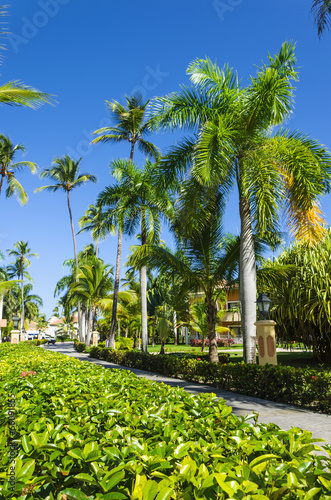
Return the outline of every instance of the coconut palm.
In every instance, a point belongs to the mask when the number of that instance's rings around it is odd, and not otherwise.
[[[86,231],[90,231],[92,236],[93,241],[96,241],[96,245],[95,254],[97,257],[98,253],[99,240],[105,238],[110,233],[114,234],[115,228],[111,221],[107,215],[103,213],[101,206],[96,206],[92,204],[85,213],[79,220],[79,225],[81,229],[78,234]]]
[[[146,154],[147,157],[154,159],[158,158],[159,152],[155,145],[145,139],[150,133],[148,121],[146,119],[146,108],[150,101],[144,102],[141,95],[137,94],[131,96],[126,96],[127,107],[123,106],[113,99],[113,102],[105,101],[110,112],[114,126],[112,127],[107,127],[94,131],[95,135],[100,134],[91,143],[106,142],[116,143],[126,141],[131,144],[129,161],[132,163],[136,144],[139,150]],[[117,220],[118,230],[118,239],[114,290],[113,311],[110,332],[110,342],[111,346],[115,347],[115,333],[117,306],[119,289],[122,247],[123,229],[120,218]]]
[[[100,300],[105,298],[112,289],[113,285],[111,277],[113,270],[103,263],[97,258],[93,264],[82,265],[79,269],[77,277],[78,281],[71,284],[69,294],[73,297],[86,303],[91,308],[94,322],[96,321]],[[90,338],[91,332],[92,318],[90,315],[89,320],[89,327],[87,333],[86,344],[90,345]]]
[[[319,38],[326,28],[330,29],[331,23],[331,0],[313,0],[312,9],[315,16],[315,22],[317,26],[318,31]]]
[[[30,266],[30,257],[39,257],[39,255],[31,252],[31,250],[28,245],[28,242],[23,241],[19,241],[14,244],[14,248],[12,251],[11,249],[7,250],[9,257],[16,257],[16,261],[14,265],[8,268],[9,270],[9,275],[13,277],[13,276],[17,275],[21,280],[21,302],[22,306],[21,313],[21,329],[23,328],[25,319],[25,307],[24,292],[25,288],[24,283],[24,276],[30,277],[25,274],[26,268]]]
[[[159,153],[157,148],[153,143],[146,141],[145,137],[150,134],[149,123],[146,119],[146,111],[149,101],[143,102],[142,95],[136,94],[132,96],[126,96],[127,108],[114,100],[114,102],[106,101],[107,107],[111,114],[111,117],[115,125],[114,127],[107,127],[96,130],[93,134],[98,135],[91,143],[108,142],[115,143],[127,141],[131,144],[130,155],[130,161],[133,161],[134,150],[136,145],[140,151],[150,158],[157,159]]]
[[[0,321],[3,317],[3,311],[4,297],[6,293],[18,284],[20,283],[19,280],[9,280],[8,272],[7,272],[6,268],[0,268]],[[0,328],[0,343],[2,342],[2,338],[1,327]],[[0,251],[1,256],[4,255]]]
[[[113,186],[105,188],[99,195],[98,202],[102,205],[106,205],[112,209],[113,215],[127,234],[133,234],[138,226],[140,226],[140,234],[141,244],[144,245],[149,241],[158,240],[160,232],[160,214],[170,216],[172,207],[170,200],[165,190],[163,190],[153,182],[153,175],[154,165],[150,161],[146,161],[144,171],[129,161],[121,160],[117,160],[112,163],[112,171],[113,175],[118,182]],[[144,264],[140,270],[141,304],[142,332],[142,351],[147,352],[148,337],[147,326],[147,270]]]
[[[16,163],[13,162],[15,156],[18,151],[25,152],[25,148],[21,143],[14,146],[10,139],[6,136],[1,134],[0,137],[0,196],[2,189],[3,183],[6,178],[7,182],[6,197],[10,197],[15,193],[19,201],[22,205],[26,204],[28,197],[26,192],[22,186],[16,178],[16,173],[28,167],[33,174],[37,171],[37,166],[35,163],[28,161],[20,161]]]
[[[44,169],[41,173],[41,178],[48,178],[55,182],[55,184],[39,187],[34,191],[37,192],[44,190],[55,192],[62,189],[67,195],[67,203],[73,240],[74,251],[74,255],[76,266],[76,270],[78,270],[78,262],[76,242],[74,227],[70,202],[70,192],[74,189],[83,185],[88,182],[94,182],[98,181],[94,175],[87,173],[79,173],[79,166],[81,158],[76,162],[66,154],[63,158],[55,158],[52,164],[52,167]],[[80,336],[82,336],[80,306],[78,303],[78,312]]]
[[[241,86],[234,71],[226,65],[222,70],[208,59],[194,61],[188,69],[193,86],[157,100],[153,103],[154,127],[173,129],[180,128],[191,129],[193,135],[182,140],[159,164],[161,179],[168,184],[189,170],[195,179],[204,184],[219,184],[226,196],[231,192],[233,185],[237,186],[241,225],[240,276],[240,289],[245,362],[255,363],[256,341],[256,268],[253,233],[273,241],[279,230],[278,221],[280,210],[291,208],[287,212],[291,228],[310,241],[320,237],[323,232],[323,219],[316,199],[330,188],[331,160],[328,150],[302,133],[279,130],[272,135],[272,128],[280,125],[291,115],[294,99],[292,82],[297,79],[294,44],[284,43],[278,53],[259,69],[247,87]],[[194,210],[194,192],[190,206]]]

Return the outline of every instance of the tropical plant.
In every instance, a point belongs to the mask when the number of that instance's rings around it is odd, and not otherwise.
[[[210,210],[209,215],[205,220],[204,226],[198,230],[190,225],[190,221],[185,221],[180,204],[172,225],[178,236],[178,252],[175,254],[161,245],[146,244],[136,250],[132,257],[131,262],[137,264],[148,263],[149,267],[158,269],[162,274],[167,273],[182,280],[181,293],[194,292],[202,292],[204,296],[208,323],[209,353],[210,362],[218,362],[218,357],[215,328],[217,317],[217,297],[224,294],[222,284],[225,282],[229,284],[237,277],[238,269],[240,243],[239,238],[223,236],[220,222],[221,212],[221,202],[222,194],[212,189],[204,188],[204,195],[199,202],[201,207],[206,199]]]
[[[87,173],[79,173],[79,166],[81,158],[76,162],[66,154],[63,158],[55,158],[52,164],[52,167],[44,169],[41,173],[41,178],[48,178],[55,182],[55,184],[40,187],[35,190],[35,192],[39,192],[43,190],[46,190],[54,192],[61,190],[65,192],[67,196],[67,202],[72,233],[76,269],[78,272],[78,262],[76,241],[70,202],[70,192],[74,189],[83,185],[88,182],[94,182],[98,181],[94,175]],[[79,332],[82,337],[82,321],[80,311],[80,304],[78,304]]]
[[[312,9],[315,16],[315,23],[317,26],[318,34],[320,38],[326,28],[330,29],[331,23],[331,0],[313,0]]]
[[[111,218],[107,217],[107,214],[104,214],[101,206],[96,206],[92,204],[85,213],[79,220],[79,225],[81,229],[78,234],[82,232],[89,231],[91,232],[92,238],[96,243],[95,255],[98,256],[98,248],[100,239],[105,239],[108,234],[110,233],[114,234],[115,228],[112,223]]]
[[[184,139],[169,152],[159,163],[159,172],[162,183],[168,185],[189,170],[194,178],[203,184],[218,184],[225,195],[229,195],[235,183],[239,196],[239,212],[241,221],[240,278],[240,293],[245,362],[255,363],[256,343],[256,268],[253,233],[273,244],[279,229],[278,218],[281,209],[285,209],[294,235],[312,241],[321,237],[324,231],[324,221],[316,199],[330,189],[331,156],[326,148],[302,133],[279,129],[272,135],[272,129],[282,124],[292,113],[294,97],[292,82],[297,79],[296,62],[293,44],[285,42],[278,53],[259,69],[247,87],[241,87],[235,72],[226,65],[222,70],[208,59],[192,61],[188,69],[193,86],[156,100],[152,107],[154,128],[181,129],[191,129],[193,135]],[[191,209],[195,213],[195,194],[192,192]]]
[[[37,166],[35,163],[28,161],[20,161],[16,163],[12,163],[17,152],[20,151],[24,153],[26,149],[21,143],[14,146],[10,139],[6,136],[1,134],[0,137],[0,196],[4,180],[6,179],[8,186],[6,190],[6,197],[9,198],[15,193],[17,195],[19,202],[23,205],[27,203],[28,197],[26,192],[22,186],[16,178],[16,172],[18,172],[25,168],[29,168],[33,174],[37,172]]]
[[[16,257],[16,262],[12,266],[8,268],[10,277],[16,276],[20,278],[21,282],[21,328],[22,330],[25,320],[25,302],[24,298],[25,290],[27,290],[27,294],[32,289],[32,285],[27,285],[31,288],[26,289],[24,285],[24,279],[27,275],[25,274],[26,268],[30,266],[30,257],[39,257],[39,255],[31,252],[31,250],[28,245],[28,242],[23,241],[19,241],[14,244],[14,248],[12,251],[11,249],[7,250],[9,257]]]
[[[171,216],[172,205],[166,191],[161,189],[153,181],[153,176],[154,164],[147,160],[144,169],[141,169],[131,162],[124,160],[117,160],[111,163],[113,177],[118,181],[115,185],[106,188],[99,194],[98,203],[111,209],[114,217],[126,233],[132,235],[140,224],[140,237],[142,246],[149,241],[158,241],[160,232],[160,215]],[[148,336],[147,327],[147,298],[146,294],[147,286],[147,271],[145,266],[142,266],[140,270],[141,302],[142,340],[142,350],[147,353]],[[116,300],[114,292],[114,301]],[[113,342],[112,336],[110,341]]]
[[[156,160],[159,154],[157,147],[152,143],[145,140],[149,133],[149,124],[146,118],[146,108],[149,102],[144,102],[142,96],[137,93],[132,96],[126,96],[127,107],[123,106],[115,100],[113,102],[105,101],[110,112],[114,126],[100,129],[94,132],[95,135],[100,134],[91,143],[106,142],[114,143],[127,141],[131,144],[129,162],[132,162],[136,144],[139,150],[146,154],[146,156]],[[118,228],[118,239],[116,265],[114,289],[113,311],[109,338],[111,346],[115,348],[115,333],[118,297],[119,290],[121,261],[123,232],[123,221],[119,217],[116,221]],[[113,205],[111,202],[110,209],[105,217],[112,219],[112,212],[111,208]]]
[[[97,258],[94,263],[80,266],[77,276],[77,281],[71,284],[69,293],[74,299],[82,301],[91,309],[92,315],[88,314],[88,321],[89,325],[87,332],[85,343],[89,346],[91,337],[92,321],[96,322],[99,306],[100,308],[100,300],[105,298],[113,288],[113,284],[111,276],[113,272],[112,268],[104,264]]]
[[[130,157],[130,161],[133,161],[133,155],[136,144],[138,149],[148,157],[156,160],[160,152],[153,143],[146,141],[145,137],[150,134],[149,123],[146,119],[146,111],[149,101],[144,102],[142,97],[139,93],[132,96],[126,96],[127,105],[126,107],[114,100],[114,102],[106,101],[107,107],[115,126],[111,127],[105,127],[97,130],[93,133],[98,136],[91,143],[108,142],[115,143],[127,141],[131,144]]]
[[[289,248],[284,250],[277,259],[265,261],[265,272],[261,285],[272,301],[272,311],[271,318],[276,321],[276,335],[284,342],[297,341],[312,349],[321,362],[331,363],[331,285],[330,281],[331,269],[331,232],[330,228],[324,238],[314,245],[309,246],[305,243],[295,243]],[[271,270],[279,266],[286,266],[289,270],[287,276],[281,276],[277,279],[267,280]]]

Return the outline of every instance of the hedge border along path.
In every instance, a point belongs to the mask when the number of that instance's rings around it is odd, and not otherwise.
[[[89,354],[91,358],[100,359],[121,365],[162,374],[166,376],[180,378],[188,381],[207,384],[216,388],[256,398],[304,407],[310,410],[316,410],[331,415],[331,372],[319,371],[307,368],[303,369],[280,365],[276,366],[270,365],[261,366],[253,364],[229,363],[229,359],[226,354],[220,355],[220,362],[217,364],[202,360],[178,358],[167,355],[152,355],[135,351],[118,351],[106,348],[92,347]],[[84,353],[85,344],[75,342],[76,350]]]
[[[244,499],[248,500],[303,499],[331,499],[331,458],[318,454],[319,448],[312,444],[311,433],[297,429],[286,432],[272,424],[253,424],[232,414],[230,408],[210,395],[193,396],[182,390],[144,380],[127,371],[108,370],[88,362],[83,362],[33,346],[19,345],[0,345],[0,401],[15,401],[15,405],[3,404],[0,415],[0,453],[2,458],[0,472],[0,497],[24,500],[45,499],[69,500],[104,499],[162,500],[173,499]],[[11,450],[17,449],[13,479],[15,491],[10,490]],[[14,430],[10,415],[15,411]]]

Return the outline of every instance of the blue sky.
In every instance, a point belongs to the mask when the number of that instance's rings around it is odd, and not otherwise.
[[[8,28],[11,33],[6,42],[7,47],[0,70],[2,82],[18,80],[56,96],[57,104],[36,110],[1,106],[1,133],[9,135],[14,143],[22,143],[28,148],[24,158],[38,163],[40,169],[50,166],[54,157],[68,154],[76,159],[82,156],[81,169],[97,175],[98,183],[87,185],[72,192],[72,208],[77,230],[77,221],[103,188],[110,183],[109,164],[112,159],[129,156],[128,145],[90,145],[91,132],[110,123],[104,101],[115,99],[123,103],[124,95],[139,91],[147,98],[172,92],[182,83],[188,83],[186,68],[193,59],[207,56],[221,66],[227,62],[236,69],[244,85],[262,59],[266,60],[268,51],[273,54],[285,39],[297,42],[296,53],[300,70],[300,80],[297,85],[295,111],[287,125],[305,132],[331,148],[330,131],[331,102],[329,96],[331,70],[330,53],[331,34],[326,33],[319,41],[310,11],[311,0],[219,0],[135,1],[74,0],[16,0],[9,8]],[[29,271],[35,282],[34,289],[44,300],[44,311],[49,317],[55,304],[53,293],[56,282],[64,273],[62,266],[64,260],[73,256],[73,247],[65,196],[62,192],[33,194],[34,189],[44,184],[38,177],[27,172],[19,174],[18,178],[29,194],[29,203],[22,208],[15,199],[0,198],[0,250],[10,249],[17,240],[28,241],[32,251],[40,255],[39,259],[34,259]],[[239,224],[237,202],[235,198],[229,203],[225,223],[226,230],[237,233]],[[115,265],[116,238],[110,236],[100,247],[101,257],[108,263]],[[162,151],[176,139],[172,134],[157,133],[150,138]],[[331,219],[331,199],[330,194],[321,201],[328,224]],[[125,238],[123,259],[124,263],[134,239]],[[77,237],[79,250],[90,241],[89,234]],[[145,159],[137,153],[135,160],[140,165]]]

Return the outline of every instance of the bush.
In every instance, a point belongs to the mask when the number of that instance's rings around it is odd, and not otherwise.
[[[299,405],[331,414],[331,374],[327,372],[320,372],[309,369],[297,369],[292,367],[267,365],[263,366],[239,363],[229,363],[229,355],[219,355],[220,362],[215,364],[201,358],[191,359],[185,357],[166,355],[153,355],[135,351],[127,352],[97,347],[93,347],[90,352],[91,357],[130,367],[162,374],[166,376],[181,378],[189,381],[208,384],[220,389],[232,391],[237,393],[283,403]]]
[[[108,370],[90,363],[84,363],[66,356],[27,345],[0,345],[0,400],[4,403],[0,415],[0,452],[2,459],[0,465],[0,498],[35,500],[48,498],[67,499],[183,499],[219,500],[226,499],[288,499],[330,498],[331,457],[313,453],[320,448],[312,444],[311,433],[294,428],[287,432],[272,424],[258,424],[233,415],[231,409],[211,394],[191,395],[180,389],[150,382],[126,371]],[[15,448],[17,455],[15,462],[15,493],[10,489],[9,472],[13,461],[7,407],[15,412]],[[126,352],[133,362],[140,359],[146,364],[145,353]]]
[[[86,344],[78,341],[75,342],[75,347],[78,352],[85,352],[86,348]]]

